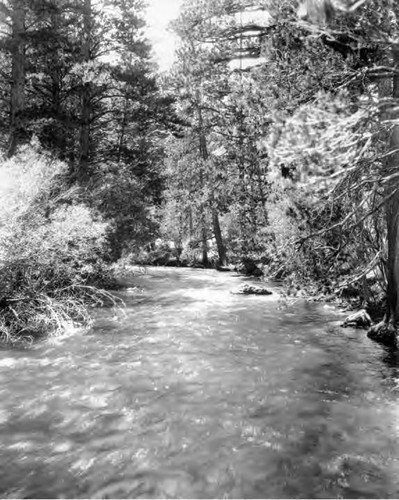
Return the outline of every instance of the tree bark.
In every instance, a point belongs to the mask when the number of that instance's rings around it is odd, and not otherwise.
[[[208,253],[207,234],[206,228],[205,228],[203,224],[201,232],[202,233],[201,237],[202,243],[202,263],[204,267],[208,267],[209,265]]]
[[[24,115],[25,111],[25,88],[26,70],[25,57],[26,35],[25,25],[26,11],[25,0],[14,0],[12,4],[12,68],[11,89],[10,112],[10,130],[7,156],[10,157],[14,155],[18,146],[26,141],[27,136],[26,132]]]
[[[213,187],[211,187],[211,191],[212,217],[212,223],[218,254],[218,263],[221,267],[226,264],[226,251],[222,235],[219,218],[213,193]],[[204,162],[208,161],[209,156],[206,137],[203,124],[203,119],[199,91],[197,91],[197,99],[199,127],[199,135],[200,133],[199,141],[200,153],[201,157]]]
[[[91,130],[90,130],[92,110],[91,109],[91,83],[89,82],[82,83],[81,100],[81,119],[79,145],[79,159],[77,177],[80,180],[86,180],[88,176],[88,171],[90,156],[90,148]],[[90,51],[91,45],[91,38],[92,11],[91,0],[84,0],[83,15],[83,32],[82,55],[83,63],[88,63],[91,59]]]
[[[222,232],[221,231],[218,213],[216,209],[217,208],[213,208],[212,214],[213,228],[215,238],[218,252],[218,262],[219,266],[225,266],[227,261],[226,254],[226,249],[223,242]]]
[[[399,317],[398,289],[399,285],[399,188],[397,179],[393,178],[387,185],[384,193],[387,200],[385,207],[385,213],[387,229],[388,254],[387,261],[387,286],[386,309],[385,317],[382,322],[372,327],[368,333],[369,337],[384,343],[391,344],[396,341],[396,328]],[[399,164],[399,152],[394,152],[387,161],[386,166],[386,175],[388,176],[396,172]],[[391,152],[399,150],[399,125],[394,125],[390,135],[389,146]],[[394,75],[393,80],[392,97],[399,100],[399,75]],[[394,66],[399,68],[399,45],[394,45],[392,49]]]
[[[119,131],[118,149],[117,162],[120,163],[122,158],[122,152],[124,144],[126,131],[127,119],[127,111],[128,103],[127,94],[125,91],[125,96],[123,113],[122,118],[120,132]]]
[[[51,135],[51,140],[50,147],[55,147],[58,151],[60,155],[60,159],[65,159],[66,154],[67,144],[65,125],[62,125],[62,99],[61,95],[62,83],[62,75],[59,60],[61,53],[56,43],[53,42],[53,46],[49,48],[49,63],[50,75],[52,83],[51,88],[51,105],[53,121],[53,132]],[[61,20],[61,9],[54,3],[58,0],[53,0],[51,14],[50,12],[51,30],[55,33],[59,33],[62,27]]]

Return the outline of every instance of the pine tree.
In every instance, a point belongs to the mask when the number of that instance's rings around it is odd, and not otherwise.
[[[27,4],[26,0],[11,0],[7,2],[5,1],[0,3],[0,11],[3,16],[4,35],[2,42],[2,47],[6,55],[5,60],[6,64],[10,69],[9,123],[7,156],[11,156],[15,153],[17,146],[25,141],[26,137],[25,106],[26,64],[26,26]],[[8,57],[10,62],[7,61]]]

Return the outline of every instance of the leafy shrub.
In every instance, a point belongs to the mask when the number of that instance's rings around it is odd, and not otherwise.
[[[108,226],[86,206],[74,203],[73,190],[66,191],[63,187],[63,179],[66,172],[65,165],[25,148],[16,158],[0,164],[0,336],[5,340],[14,341],[22,337],[34,338],[44,334],[57,334],[62,332],[68,323],[86,324],[90,321],[87,306],[116,301],[109,293],[95,287],[111,279],[102,258],[107,250],[106,231]]]

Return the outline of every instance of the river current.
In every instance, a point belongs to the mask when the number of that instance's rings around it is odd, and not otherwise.
[[[327,305],[299,301],[287,306],[279,300],[277,291],[271,296],[242,296],[229,293],[244,280],[229,273],[206,270],[151,268],[133,280],[130,288],[119,293],[127,304],[125,316],[114,317],[110,310],[99,310],[94,327],[89,331],[43,342],[26,349],[0,350],[0,497],[11,498],[399,498],[399,356],[369,341],[362,330],[338,328],[342,313]]]

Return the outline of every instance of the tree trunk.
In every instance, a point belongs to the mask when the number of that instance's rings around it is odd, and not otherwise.
[[[189,228],[189,234],[190,238],[191,238],[194,232],[193,216],[192,209],[190,206],[188,210]]]
[[[208,253],[207,234],[206,227],[205,229],[204,224],[201,231],[202,233],[202,263],[204,267],[208,267],[209,265]]]
[[[217,247],[218,255],[218,262],[220,266],[225,265],[226,261],[226,252],[223,240],[218,213],[216,208],[212,188],[211,186],[211,191],[212,217],[212,221],[213,229]],[[207,142],[203,124],[203,119],[199,91],[197,91],[198,121],[199,119],[199,133],[200,135],[199,140],[200,154],[203,161],[205,162],[209,159],[209,155],[207,146]],[[207,260],[207,265],[208,263],[208,257]]]
[[[127,114],[128,102],[127,91],[125,87],[124,107],[121,124],[121,128],[119,134],[118,149],[117,162],[120,163],[122,158],[122,152],[124,144],[126,131],[127,119]]]
[[[213,229],[217,247],[218,253],[218,263],[220,267],[226,265],[226,250],[223,241],[220,225],[218,213],[216,209],[217,208],[213,208],[212,215],[213,225]]]
[[[246,176],[247,172],[244,155],[244,136],[245,132],[243,124],[244,116],[242,106],[240,106],[236,116],[238,123],[238,140],[239,148],[237,160],[238,174],[239,184],[238,188],[239,192],[238,199],[238,224],[241,243],[240,248],[241,252],[244,257],[249,253],[250,249],[246,228],[247,220],[248,193],[246,187]]]
[[[14,0],[12,6],[12,67],[11,90],[10,115],[10,131],[7,155],[9,157],[14,155],[18,146],[26,141],[27,136],[26,132],[24,115],[25,109],[25,79],[26,75],[25,58],[25,47],[26,43],[25,36],[25,23],[26,11],[25,0]]]
[[[79,151],[79,159],[77,177],[80,180],[87,180],[90,155],[90,141],[91,137],[90,130],[92,110],[91,109],[91,82],[86,82],[82,84],[81,99],[81,121],[80,128]],[[88,63],[91,58],[90,52],[91,42],[91,31],[92,15],[91,0],[84,0],[83,17],[83,32],[82,55],[82,59],[84,63]]]
[[[387,229],[388,253],[387,264],[387,284],[386,311],[385,316],[382,322],[372,327],[368,333],[369,337],[382,343],[391,344],[396,342],[396,325],[399,318],[398,290],[399,284],[399,187],[397,179],[393,178],[387,185],[385,189],[385,196],[387,199],[385,209]],[[399,164],[399,151],[391,155],[387,161],[386,166],[386,175],[388,176],[396,172]],[[395,151],[399,150],[399,125],[394,125],[391,133],[389,147],[390,151]],[[393,90],[392,95],[394,99],[399,99],[399,75],[393,76]],[[395,67],[399,67],[399,45],[393,45],[393,62]]]
[[[66,158],[67,142],[67,133],[65,123],[63,123],[62,102],[61,89],[62,91],[62,69],[60,68],[59,59],[61,55],[61,51],[56,42],[49,47],[49,73],[51,80],[51,105],[53,121],[49,147],[51,149],[55,147],[59,153],[60,159],[64,160]],[[61,12],[59,7],[57,7],[56,0],[52,0],[51,6],[52,8],[50,15],[51,25],[51,31],[57,34],[62,30]]]

